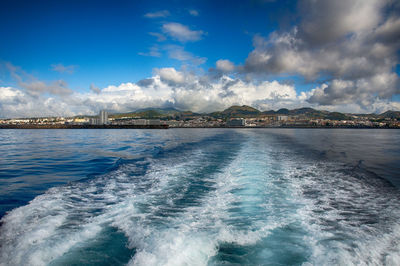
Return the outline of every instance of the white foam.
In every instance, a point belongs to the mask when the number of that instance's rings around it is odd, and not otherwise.
[[[13,210],[3,218],[3,225],[0,230],[0,265],[21,265],[28,261],[33,265],[45,265],[64,255],[75,247],[83,246],[99,235],[104,228],[111,226],[123,232],[128,239],[128,247],[137,250],[129,265],[207,265],[218,252],[220,246],[227,243],[239,246],[251,246],[262,245],[276,230],[292,225],[300,232],[291,232],[289,236],[300,240],[296,243],[311,253],[305,255],[311,265],[354,264],[379,264],[394,265],[399,262],[400,227],[396,219],[381,221],[376,225],[362,224],[362,216],[346,219],[346,211],[333,205],[347,203],[361,211],[369,211],[381,218],[400,218],[399,201],[381,195],[371,187],[338,171],[339,164],[318,162],[292,154],[291,150],[278,150],[259,133],[245,131],[250,136],[242,140],[241,146],[228,163],[216,171],[199,177],[196,172],[209,164],[215,148],[211,144],[168,157],[148,161],[149,168],[146,174],[138,177],[129,175],[138,165],[123,164],[116,170],[87,182],[52,189],[35,199],[27,205]],[[196,176],[207,182],[210,190],[197,197],[195,204],[181,205],[177,204],[188,192],[191,184]],[[260,246],[260,258],[267,251]],[[333,240],[343,234],[344,240]],[[329,222],[334,223],[338,228],[332,228]],[[313,189],[317,195],[308,194]]]
[[[297,189],[297,196],[302,203],[304,207],[299,209],[298,213],[304,227],[308,232],[304,239],[310,245],[312,252],[308,262],[314,265],[398,265],[400,261],[400,235],[399,226],[400,210],[389,206],[399,206],[398,194],[387,195],[383,193],[376,187],[366,184],[361,180],[353,177],[346,172],[337,170],[346,167],[337,163],[320,163],[300,161],[301,169],[290,167],[293,171],[289,175],[293,177],[293,184]],[[311,189],[319,194],[307,196]],[[363,219],[371,219],[375,223],[365,223]]]
[[[0,240],[2,244],[0,248],[0,265],[21,265],[27,263],[31,265],[45,265],[60,257],[77,245],[82,245],[94,238],[102,231],[105,226],[115,226],[119,228],[132,240],[132,236],[139,232],[145,236],[147,232],[145,226],[133,232],[132,228],[137,220],[146,220],[147,216],[136,209],[136,205],[151,202],[158,194],[168,191],[168,186],[178,178],[177,171],[181,172],[185,169],[190,169],[190,164],[201,159],[203,155],[200,151],[196,150],[190,155],[193,160],[181,162],[179,158],[168,158],[163,161],[152,162],[152,167],[145,176],[133,177],[125,174],[135,170],[135,165],[127,164],[112,172],[84,183],[77,183],[66,186],[51,189],[46,193],[37,197],[27,205],[13,210],[2,218],[3,225],[0,230]]]
[[[233,218],[229,210],[240,204],[242,208],[259,206],[261,208],[265,208],[264,200],[267,186],[273,186],[270,180],[261,174],[257,168],[265,165],[265,158],[259,159],[260,154],[254,155],[246,143],[236,158],[219,173],[206,177],[214,183],[214,190],[201,200],[199,205],[186,208],[184,212],[169,221],[170,226],[165,228],[154,228],[146,231],[151,233],[140,238],[140,243],[134,243],[139,250],[129,264],[136,265],[206,265],[212,257],[216,255],[219,245],[223,243],[230,243],[243,246],[256,244],[269,235],[271,231],[284,225],[288,221],[276,221],[274,217],[250,221],[249,226],[240,226],[235,219],[243,220],[243,217]],[[137,235],[143,230],[140,226],[138,232],[133,232],[132,237]],[[259,151],[266,153],[261,155],[267,156],[266,151]],[[239,194],[238,190],[246,192]],[[247,217],[248,222],[252,217]],[[133,237],[132,241],[138,240]]]

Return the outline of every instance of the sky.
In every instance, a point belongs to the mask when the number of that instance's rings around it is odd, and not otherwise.
[[[359,113],[379,113],[389,110],[400,110],[400,2],[395,0],[250,0],[232,1],[212,0],[132,1],[124,0],[102,1],[76,0],[40,1],[1,0],[0,6],[0,118],[52,116],[93,115],[104,109],[110,112],[128,112],[147,107],[171,107],[198,112],[220,111],[232,105],[249,105],[262,110],[308,107],[324,110]]]

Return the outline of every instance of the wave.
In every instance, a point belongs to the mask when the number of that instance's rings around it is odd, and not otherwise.
[[[71,183],[65,186],[53,188],[31,201],[28,205],[15,209],[3,217],[0,232],[0,260],[2,265],[46,265],[87,264],[95,262],[109,264],[150,265],[213,265],[236,264],[244,265],[281,264],[286,265],[379,264],[394,265],[399,262],[400,218],[400,199],[398,191],[392,186],[383,185],[379,178],[363,170],[361,166],[355,168],[343,163],[308,156],[307,151],[302,154],[287,146],[279,145],[278,137],[261,131],[230,131],[229,134],[211,136],[196,142],[189,142],[167,148],[158,148],[149,156],[132,159],[121,159],[108,173]]]

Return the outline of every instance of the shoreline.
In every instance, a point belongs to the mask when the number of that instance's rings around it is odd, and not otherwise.
[[[0,129],[169,129],[168,125],[36,125],[30,124],[32,125],[0,125]]]
[[[189,129],[194,128],[222,128],[229,129],[227,128],[240,129],[244,129],[248,128],[255,129],[253,128],[260,129],[270,128],[268,129],[276,128],[280,129],[285,128],[290,128],[313,129],[400,129],[396,127],[380,127],[358,126],[315,126],[297,125],[299,126],[291,125],[271,126],[267,127],[251,126],[238,126],[206,127],[197,126],[189,127],[170,127],[167,125],[0,125],[0,129],[171,129],[178,128],[180,129],[185,128]]]

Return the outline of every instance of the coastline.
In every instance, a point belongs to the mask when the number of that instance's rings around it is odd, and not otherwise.
[[[42,125],[29,124],[25,125],[0,125],[0,129],[169,129],[168,125]]]
[[[396,127],[391,127],[385,126],[386,127],[363,126],[325,126],[291,125],[270,126],[266,127],[254,126],[231,126],[209,127],[194,126],[190,127],[170,127],[167,125],[36,125],[32,124],[28,125],[0,125],[0,129],[169,129],[178,128],[182,129],[199,128],[225,128],[244,129],[249,128],[253,129],[278,128],[291,128],[314,129],[400,129]]]

